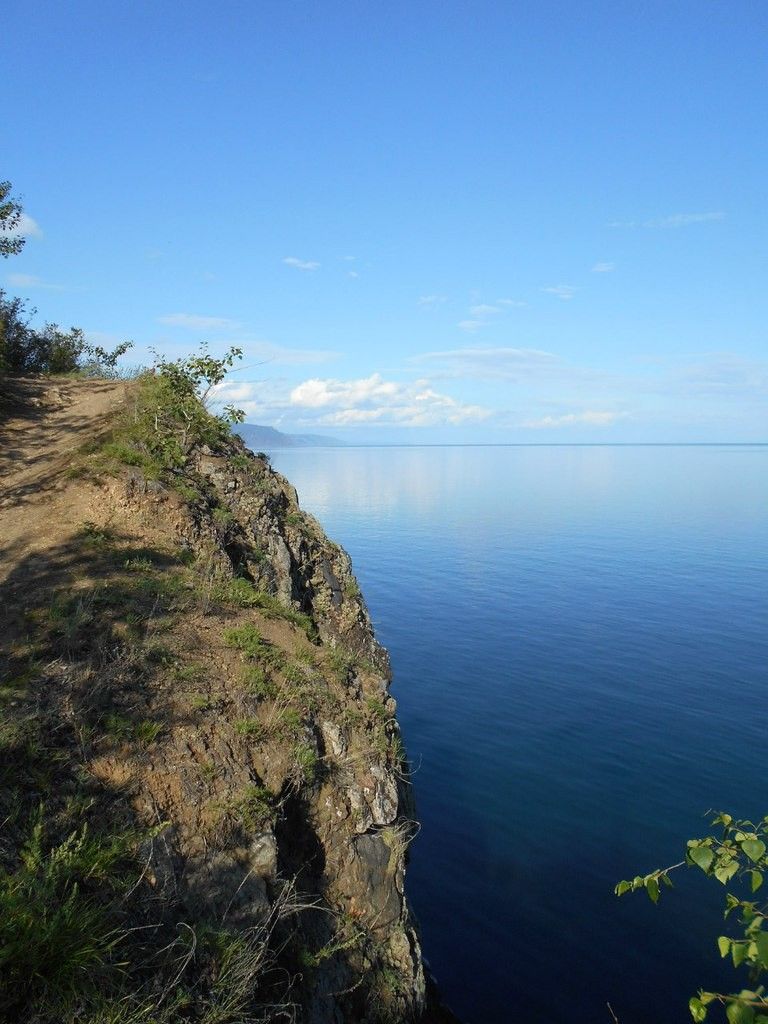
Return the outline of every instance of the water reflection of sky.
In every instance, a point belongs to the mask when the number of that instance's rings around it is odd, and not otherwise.
[[[409,872],[410,892],[422,922],[427,953],[454,1007],[475,1024],[525,1020],[593,1022],[605,1020],[608,999],[624,1024],[687,1021],[686,999],[700,985],[727,984],[713,941],[722,926],[718,892],[699,891],[693,878],[661,908],[611,895],[616,879],[677,859],[682,840],[702,831],[706,808],[719,805],[749,816],[765,814],[766,773],[760,762],[768,680],[768,447],[404,448],[275,451],[272,459],[297,487],[302,503],[351,554],[381,639],[392,652],[395,694],[410,754],[421,764],[415,780],[422,829]]]

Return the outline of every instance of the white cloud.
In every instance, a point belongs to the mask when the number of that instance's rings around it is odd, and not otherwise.
[[[348,271],[346,275],[350,278],[356,279],[360,276],[358,272],[356,271]]]
[[[576,288],[572,286],[563,284],[558,284],[560,285],[543,287],[540,289],[546,293],[554,295],[560,300],[567,301],[573,298],[576,292]]]
[[[254,390],[254,384],[250,382],[242,382],[226,381],[212,388],[212,394],[216,401],[227,402],[227,403],[247,401],[253,398]]]
[[[468,378],[490,380],[518,381],[524,378],[540,378],[550,379],[555,375],[565,373],[565,366],[559,358],[551,353],[535,349],[511,347],[466,347],[425,353],[410,358],[411,363],[431,363],[441,367],[437,372],[429,370],[433,379]]]
[[[477,305],[471,306],[469,311],[473,318],[481,318],[502,312],[497,306],[486,304],[479,304]]]
[[[502,298],[493,303],[477,302],[469,307],[469,316],[457,324],[458,328],[468,333],[474,333],[484,327],[490,326],[494,322],[494,318],[509,308],[526,304],[515,300]],[[478,297],[477,293],[473,293],[472,297],[475,301]]]
[[[240,325],[235,321],[225,318],[198,315],[181,312],[158,317],[158,322],[167,325],[196,331],[225,330],[236,330]]]
[[[26,213],[22,212],[19,222],[16,229],[18,233],[26,237],[42,237],[43,233],[42,230],[36,221]]]
[[[547,415],[541,418],[524,421],[518,425],[527,429],[546,429],[562,427],[585,425],[592,426],[607,426],[622,418],[626,414],[608,411],[595,411],[589,410],[582,413],[573,413],[556,416]]]
[[[768,362],[749,359],[730,353],[713,353],[687,365],[679,365],[674,368],[665,385],[669,390],[673,390],[683,397],[712,400],[723,399],[743,401],[754,400],[764,403],[768,393]]]
[[[644,223],[644,227],[655,228],[675,228],[692,224],[716,221],[722,221],[725,217],[725,213],[721,211],[716,212],[696,213],[680,213],[665,217],[651,220]]]
[[[288,422],[298,428],[339,427],[362,425],[412,427],[454,425],[486,419],[493,413],[481,406],[464,403],[434,390],[427,379],[404,383],[384,379],[380,374],[375,373],[366,378],[345,380],[312,378],[292,387],[284,380],[271,379],[258,382],[225,382],[216,389],[217,402],[235,402],[244,409],[248,417],[260,422]]]
[[[50,290],[64,290],[63,285],[45,282],[36,275],[32,275],[20,273],[12,273],[8,275],[7,280],[11,286],[21,288],[30,288]]]
[[[329,362],[339,358],[339,353],[331,350],[291,348],[260,341],[252,342],[244,340],[238,342],[244,350],[247,360],[256,357],[266,362],[288,365],[314,364]]]
[[[315,271],[322,265],[316,261],[303,260],[296,257],[285,257],[282,261],[285,265],[304,271]]]
[[[293,388],[289,396],[290,406],[319,417],[313,421],[325,426],[343,426],[359,424],[393,425],[414,427],[450,424],[456,425],[471,420],[485,419],[492,413],[481,406],[462,403],[451,397],[437,392],[424,380],[406,383],[385,380],[380,374],[375,373],[366,378],[349,380],[329,379],[309,379]]]
[[[466,348],[453,349],[423,353],[411,358],[412,362],[435,361],[456,361],[479,360],[497,363],[501,361],[530,362],[548,362],[559,359],[553,354],[542,350],[512,347],[470,347]]]
[[[612,272],[615,268],[615,264],[612,262],[598,262],[590,269],[594,273],[608,273]]]
[[[440,295],[428,295],[422,296],[418,299],[418,305],[429,308],[433,308],[443,304],[447,301],[447,297]]]
[[[295,348],[281,346],[264,340],[238,335],[237,343],[244,353],[243,365],[235,364],[231,372],[240,373],[250,368],[255,364],[301,365],[327,363],[340,357],[340,353],[332,350]],[[231,342],[213,338],[211,342],[212,347],[220,343],[224,347]],[[227,387],[226,383],[221,387]]]
[[[696,213],[679,213],[658,218],[654,218],[644,221],[615,221],[608,224],[609,228],[619,229],[624,228],[637,228],[664,229],[681,227],[699,223],[722,221],[726,215],[722,210]]]
[[[293,389],[290,396],[291,403],[309,408],[318,408],[333,405],[341,405],[345,407],[355,406],[367,401],[389,397],[397,393],[398,385],[394,382],[387,382],[378,374],[373,374],[367,378],[346,381],[330,379],[311,379],[303,382]]]

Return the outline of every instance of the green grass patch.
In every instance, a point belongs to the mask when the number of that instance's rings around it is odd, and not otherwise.
[[[115,894],[125,887],[132,874],[128,871],[138,840],[137,833],[96,836],[84,825],[56,844],[47,841],[41,807],[15,868],[0,872],[0,1016],[8,1020],[21,1020],[21,1008],[33,1002],[65,1003],[86,991],[95,991],[109,970],[116,971],[116,951],[125,934],[119,927]]]
[[[116,713],[109,713],[104,719],[103,724],[104,732],[113,739],[120,741],[135,741],[142,745],[147,746],[154,742],[163,731],[163,725],[155,721],[146,719],[134,721],[126,716]]]
[[[277,686],[263,666],[255,664],[244,665],[241,675],[241,679],[244,686],[252,695],[262,700],[274,698],[279,690]]]
[[[255,718],[250,717],[240,719],[235,722],[235,729],[238,734],[254,741],[259,741],[264,739],[267,735],[268,731],[265,725]]]
[[[239,577],[219,583],[213,588],[212,597],[221,603],[243,608],[255,608],[260,610],[269,618],[281,619],[290,622],[303,630],[311,641],[317,639],[317,629],[309,616],[305,614],[284,606],[277,598],[258,589],[251,581]]]
[[[274,796],[264,786],[253,784],[246,787],[243,792],[231,806],[233,814],[242,827],[250,831],[256,831],[263,828],[274,820],[276,812]]]
[[[303,718],[298,709],[291,707],[286,707],[281,709],[278,719],[278,727],[282,735],[293,736],[297,736],[302,732],[303,726]]]
[[[252,623],[247,623],[242,626],[229,628],[224,630],[223,637],[225,644],[240,651],[248,659],[261,662],[274,668],[282,668],[284,663],[284,656],[277,648],[263,637],[258,629]]]
[[[85,521],[80,528],[76,535],[79,540],[92,546],[99,547],[108,545],[114,543],[115,538],[113,531],[106,527],[100,527],[91,521]]]
[[[294,766],[302,781],[311,786],[317,779],[319,775],[320,765],[320,760],[316,751],[312,746],[307,743],[297,743],[293,750],[293,756]]]
[[[384,703],[379,697],[369,697],[366,701],[366,706],[370,716],[376,722],[383,723],[390,719]]]

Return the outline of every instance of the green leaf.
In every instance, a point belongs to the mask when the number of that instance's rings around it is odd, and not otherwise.
[[[743,943],[734,942],[731,947],[731,953],[734,967],[738,967],[743,962],[747,956],[748,950],[748,943]]]
[[[766,847],[765,843],[757,839],[750,839],[742,842],[741,847],[743,851],[752,861],[756,863],[762,858],[766,851]]]
[[[620,896],[632,889],[632,883],[625,880],[621,880],[615,888],[615,895]]]
[[[724,918],[727,918],[733,910],[740,906],[740,901],[736,897],[731,894],[726,894],[726,908],[724,912]]]
[[[721,957],[726,957],[730,951],[732,940],[728,937],[724,936],[720,936],[717,941]]]
[[[753,1024],[755,1013],[753,1008],[737,1002],[731,1002],[726,1009],[726,1016],[730,1024]]]
[[[755,870],[750,871],[751,877],[751,891],[754,892],[762,885],[763,880],[763,876],[760,871]]]
[[[653,876],[646,877],[645,885],[646,891],[649,897],[654,904],[658,902],[659,896],[659,884],[657,878]]]
[[[724,885],[737,873],[739,865],[737,860],[726,859],[721,861],[715,869],[714,874],[717,879]]]
[[[669,888],[674,888],[673,883],[671,879],[667,873],[663,873],[660,877],[665,886]]]
[[[689,1001],[689,1009],[692,1017],[695,1022],[702,1022],[706,1019],[707,1013],[707,1008],[698,998],[692,997]]]
[[[761,932],[755,936],[754,943],[757,949],[757,956],[763,967],[768,967],[768,932]]]
[[[712,864],[714,857],[712,850],[706,847],[693,847],[688,850],[689,858],[704,871],[706,872]]]

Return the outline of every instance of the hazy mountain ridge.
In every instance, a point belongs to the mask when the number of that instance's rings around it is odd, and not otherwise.
[[[248,447],[255,451],[272,448],[321,447],[338,447],[345,446],[346,442],[330,436],[311,434],[295,434],[285,433],[270,426],[248,423],[244,423],[235,427],[236,431],[245,442]]]

